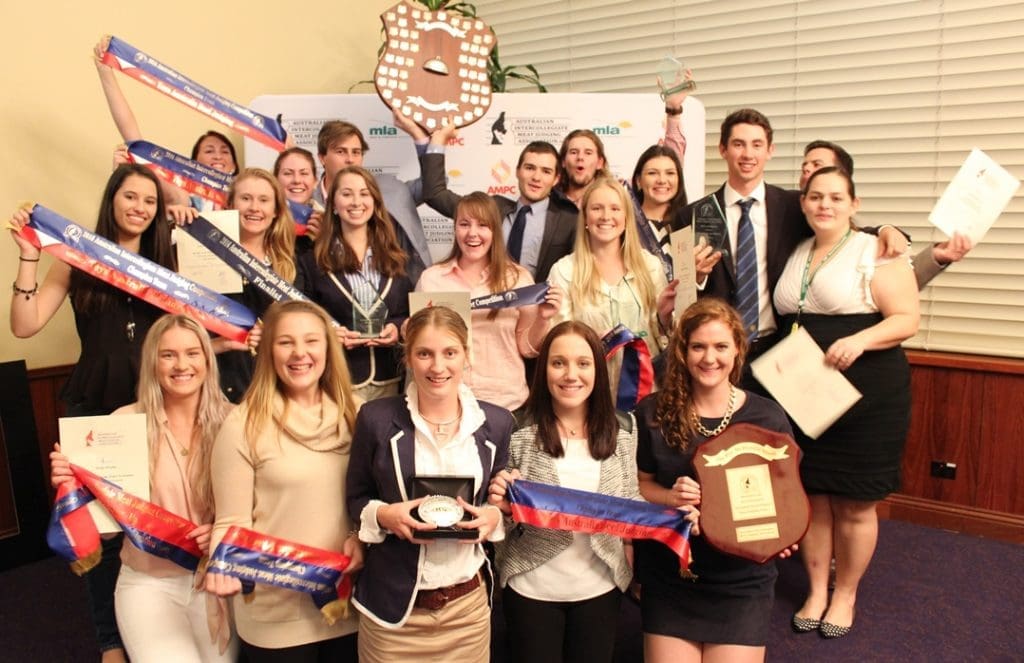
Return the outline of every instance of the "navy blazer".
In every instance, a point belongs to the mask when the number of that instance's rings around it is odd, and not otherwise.
[[[372,499],[394,504],[411,499],[412,480],[415,475],[415,432],[405,395],[373,400],[363,405],[357,417],[346,481],[347,506],[353,522],[359,523],[363,510]],[[421,546],[388,534],[383,542],[367,546],[364,568],[357,580],[353,599],[379,623],[396,626],[404,621],[414,603]],[[507,465],[510,439],[514,426],[514,419],[506,409],[478,400],[486,421],[474,434],[482,470],[483,479],[474,497],[475,505],[485,505],[490,479]],[[493,582],[487,565],[489,585]]]
[[[536,283],[545,282],[553,264],[573,251],[578,213],[576,207],[560,196],[550,195],[540,249],[535,272],[532,276]],[[445,178],[445,155],[441,153],[426,153],[420,157],[422,185],[424,201],[437,212],[453,219],[462,196],[447,189]],[[502,220],[516,211],[517,201],[494,194],[493,199],[497,205]]]

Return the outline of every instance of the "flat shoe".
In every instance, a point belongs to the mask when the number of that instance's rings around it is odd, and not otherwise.
[[[834,639],[843,637],[850,633],[852,629],[852,624],[849,626],[839,626],[822,620],[819,627],[819,631],[822,637],[826,639]]]
[[[800,617],[795,613],[792,618],[791,625],[794,632],[799,633],[805,633],[814,631],[819,629],[821,625],[820,619]]]

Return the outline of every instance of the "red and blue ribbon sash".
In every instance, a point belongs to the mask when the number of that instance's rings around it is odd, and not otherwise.
[[[47,534],[47,543],[54,552],[71,564],[74,571],[80,575],[99,562],[100,548],[99,534],[86,505],[94,499],[98,500],[123,530],[127,539],[142,551],[170,561],[190,571],[196,571],[203,555],[196,541],[186,536],[198,526],[190,521],[159,506],[126,492],[115,484],[72,463],[73,479],[60,483]]]
[[[215,93],[152,57],[116,37],[111,37],[107,49],[102,56],[103,63],[178,101],[204,115],[247,137],[255,140],[279,152],[285,149],[286,132],[279,122]]]
[[[515,521],[542,528],[593,534],[605,534],[630,539],[649,539],[659,541],[670,548],[680,559],[681,568],[688,568],[691,560],[689,541],[691,523],[685,519],[686,512],[646,502],[518,479],[509,486],[507,496]]]
[[[308,221],[314,210],[312,206],[305,205],[288,200],[288,206],[295,223],[295,234],[298,236],[303,236],[307,234],[307,227]]]
[[[638,402],[651,393],[654,381],[654,372],[650,351],[644,339],[620,323],[602,338],[607,360],[621,350],[623,355],[617,391],[616,409],[626,412],[634,410]]]
[[[146,166],[161,180],[174,185],[189,193],[209,201],[220,207],[226,207],[228,198],[228,191],[233,179],[231,175],[203,165],[184,156],[149,142],[140,140],[128,143],[128,152],[133,162]]]
[[[240,244],[224,234],[208,220],[201,216],[181,228],[250,283],[275,301],[288,301],[292,300],[309,301],[307,297],[258,258],[254,256]]]
[[[220,573],[238,578],[242,583],[243,595],[253,593],[255,582],[309,594],[330,625],[347,615],[351,584],[350,577],[344,573],[352,561],[346,555],[289,541],[232,525],[215,549],[208,567],[208,572]]]
[[[550,287],[548,283],[540,283],[475,298],[470,301],[471,309],[499,309],[534,305],[542,303]]]
[[[30,222],[21,228],[19,234],[35,246],[69,265],[170,313],[181,313],[193,318],[209,331],[239,342],[245,342],[249,329],[257,322],[254,314],[242,305],[214,291],[195,283],[175,272],[123,248],[111,241],[79,226],[45,207],[34,205],[30,213]]]

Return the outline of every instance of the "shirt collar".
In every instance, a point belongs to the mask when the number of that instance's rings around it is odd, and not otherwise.
[[[738,201],[749,198],[756,200],[759,204],[763,205],[765,198],[766,188],[763,178],[757,186],[749,195],[745,196],[741,195],[737,192],[726,182],[724,189],[724,198],[725,206],[729,207],[736,204]]]
[[[463,383],[459,385],[458,397],[462,408],[462,416],[458,433],[455,437],[461,440],[481,427],[486,422],[486,416],[480,407],[470,388]],[[433,435],[428,424],[423,418],[418,409],[418,391],[415,382],[410,381],[406,389],[406,402],[415,428],[422,434],[433,440]]]
[[[531,208],[530,215],[536,217],[545,217],[549,206],[550,196],[539,201],[529,203],[529,207]],[[513,219],[520,209],[525,206],[521,200],[517,202],[516,206],[511,215]]]

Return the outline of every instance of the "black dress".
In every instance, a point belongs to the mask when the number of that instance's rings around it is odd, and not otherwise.
[[[637,576],[642,586],[641,599],[643,632],[705,643],[763,646],[767,638],[777,573],[774,561],[760,564],[719,552],[699,536],[690,536],[693,561],[690,568],[697,579],[680,578],[679,560],[671,550],[657,541],[635,541]],[[685,452],[669,447],[658,429],[653,427],[656,393],[640,402],[635,412],[638,423],[638,443],[637,462],[639,471],[655,475],[656,483],[668,489],[679,476],[696,477],[691,462],[696,448],[708,438],[698,434]],[[792,434],[785,412],[774,402],[748,392],[746,402],[733,414],[733,423],[749,423],[771,430]],[[720,419],[702,419],[703,425],[712,429],[720,423]]]
[[[252,379],[255,359],[252,353],[247,350],[228,350],[217,355],[217,360],[222,390],[231,403],[239,403],[246,391]],[[246,307],[259,318],[273,302],[272,298],[247,281],[243,281],[243,289],[241,293],[233,293],[224,295]]]

